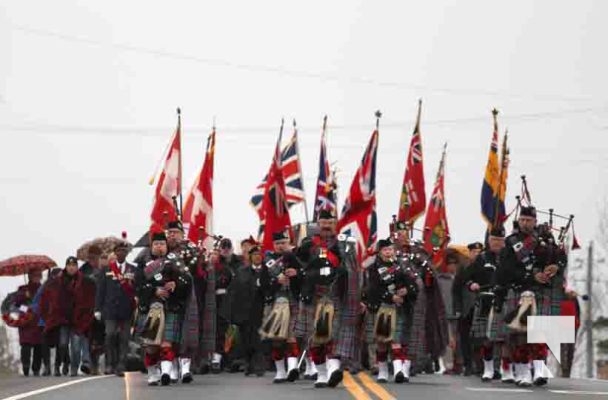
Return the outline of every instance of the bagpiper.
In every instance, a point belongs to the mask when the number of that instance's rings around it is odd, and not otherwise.
[[[351,338],[346,337],[354,333],[340,330],[341,312],[351,301],[349,291],[347,287],[349,268],[343,261],[346,257],[346,251],[354,252],[353,247],[344,235],[336,235],[336,216],[328,210],[322,210],[319,214],[318,223],[321,232],[313,237],[304,238],[298,252],[299,257],[304,263],[302,274],[302,285],[298,318],[296,324],[296,335],[303,339],[317,371],[317,379],[314,384],[315,388],[328,387],[335,387],[343,380],[343,374],[340,356],[336,349]],[[358,306],[359,300],[357,295],[356,303]]]
[[[411,363],[407,358],[407,348],[403,348],[401,344],[402,333],[407,319],[406,315],[410,315],[417,295],[418,290],[413,272],[407,270],[394,258],[395,253],[391,239],[378,241],[377,248],[378,252],[375,262],[365,270],[365,285],[362,295],[362,299],[367,311],[366,318],[366,330],[368,343],[376,342],[376,358],[379,370],[377,378],[378,383],[387,383],[389,371],[387,360],[390,352],[393,368],[393,376],[395,383],[408,382]]]
[[[495,295],[493,291],[495,279],[495,273],[500,263],[500,254],[505,245],[504,227],[495,227],[490,230],[488,237],[488,246],[464,272],[465,288],[475,295],[475,304],[470,335],[475,349],[483,363],[482,381],[489,382],[496,376],[494,354],[502,354],[502,342],[498,334],[498,327],[505,315],[496,313],[494,302]],[[513,383],[513,377],[510,359],[505,354],[501,361],[501,378],[504,383]]]
[[[294,332],[296,319],[298,312],[298,303],[300,292],[300,274],[301,266],[291,248],[289,235],[286,231],[273,233],[273,240],[274,252],[267,253],[265,263],[268,273],[268,278],[262,283],[268,296],[268,302],[272,304],[270,311],[265,318],[259,331],[261,336],[262,340],[272,340],[272,359],[275,363],[276,373],[273,383],[293,382],[299,378],[298,359],[301,353]]]
[[[551,289],[566,268],[566,258],[564,252],[551,243],[551,232],[539,232],[537,225],[536,209],[532,206],[521,207],[518,222],[518,230],[507,238],[505,247],[501,254],[501,262],[496,273],[497,290],[501,298],[505,297],[509,288],[513,288],[514,295],[507,303],[505,321],[510,332],[509,343],[517,382],[519,386],[544,385],[548,382],[548,375],[545,363],[548,351],[546,344],[527,344],[526,315],[552,315]],[[532,378],[532,367],[534,374]]]
[[[191,371],[192,357],[196,355],[198,351],[199,331],[199,312],[198,308],[199,302],[196,295],[193,273],[199,271],[202,262],[201,251],[195,244],[185,238],[183,225],[181,221],[177,220],[169,222],[167,228],[168,238],[168,258],[176,262],[181,274],[187,279],[191,280],[191,292],[186,300],[181,329],[180,346],[178,350],[178,358],[174,359],[171,375],[172,382],[175,383],[181,378],[182,383],[190,383],[193,379]]]
[[[437,359],[441,356],[448,344],[449,338],[445,307],[435,275],[435,269],[428,254],[421,243],[410,239],[409,232],[409,227],[405,222],[399,221],[395,227],[395,240],[396,256],[403,265],[410,268],[415,273],[418,292],[414,306],[411,326],[407,324],[403,332],[402,344],[407,343],[412,366],[412,375],[424,371],[428,373],[433,373],[434,369],[432,361]]]
[[[165,232],[152,234],[152,253],[156,258],[146,263],[143,272],[143,283],[138,288],[139,310],[145,317],[138,328],[145,352],[145,365],[148,370],[148,383],[156,386],[159,382],[164,386],[171,384],[171,375],[176,354],[179,350],[181,339],[183,318],[187,308],[187,302],[192,292],[192,280],[183,270],[180,265],[181,261],[175,257],[168,257],[167,241]],[[158,370],[160,365],[160,375]]]

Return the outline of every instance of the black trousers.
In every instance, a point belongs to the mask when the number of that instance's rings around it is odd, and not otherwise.
[[[259,326],[255,324],[244,324],[239,326],[241,342],[241,347],[240,352],[247,365],[246,370],[249,373],[260,373],[265,371],[266,367],[264,357],[264,348],[258,332]]]
[[[462,317],[458,322],[458,329],[460,340],[463,364],[465,368],[472,368],[472,351],[473,353],[472,345],[470,337],[470,332],[473,320],[473,313],[472,312]]]
[[[105,362],[106,371],[124,372],[125,370],[127,356],[129,348],[130,326],[130,321],[105,320]]]
[[[30,369],[35,375],[39,374],[41,368],[43,357],[43,344],[21,344],[21,358],[22,368],[25,375],[29,375]]]

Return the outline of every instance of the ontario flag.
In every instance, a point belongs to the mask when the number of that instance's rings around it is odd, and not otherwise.
[[[425,250],[432,255],[433,265],[438,268],[442,268],[444,263],[445,253],[450,237],[446,211],[444,185],[444,174],[446,150],[447,143],[444,148],[432,195],[426,213],[424,228],[423,238]]]
[[[164,231],[166,223],[178,218],[173,199],[178,197],[181,193],[181,184],[182,180],[181,173],[181,120],[178,109],[178,124],[169,146],[165,160],[164,166],[157,181],[154,202],[151,214],[151,225],[150,232],[159,232]],[[149,183],[154,185],[154,179]]]
[[[294,132],[288,144],[283,149],[280,156],[280,167],[285,184],[287,202],[289,207],[300,203],[305,200],[305,194],[303,184],[299,154],[297,130],[294,126]],[[265,176],[261,183],[256,188],[255,193],[251,198],[250,203],[258,214],[260,221],[264,219],[262,204],[264,196],[264,190],[268,176]]]
[[[270,168],[265,180],[264,193],[262,204],[262,216],[263,234],[262,243],[263,251],[273,251],[273,233],[289,229],[291,225],[286,194],[285,183],[281,167],[281,156],[280,147],[283,128],[282,124],[280,132],[276,145],[275,150]]]
[[[326,140],[326,130],[327,116],[325,116],[323,126],[320,149],[319,164],[319,171],[316,190],[313,220],[315,223],[318,219],[318,215],[321,210],[326,210],[331,211],[333,215],[337,215],[337,208],[335,190],[336,189],[333,174],[330,169],[330,165],[327,157]]]
[[[415,128],[411,139],[400,199],[398,214],[398,220],[412,224],[424,213],[426,204],[425,184],[423,166],[423,156],[420,130],[421,100],[420,100]]]
[[[188,239],[196,244],[200,240],[209,251],[213,245],[213,239],[209,236],[213,234],[213,190],[215,139],[216,133],[214,127],[212,131],[209,135],[203,165],[186,199],[183,214],[184,222],[188,227]]]
[[[358,262],[364,266],[368,266],[373,260],[374,249],[377,239],[376,192],[375,194],[376,164],[379,134],[377,128],[372,134],[362,159],[361,164],[355,174],[337,226],[339,232],[356,238]]]

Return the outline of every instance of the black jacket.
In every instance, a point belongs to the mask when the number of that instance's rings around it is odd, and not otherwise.
[[[414,275],[406,273],[402,266],[394,262],[385,262],[378,259],[365,271],[365,279],[366,283],[362,295],[362,300],[370,311],[374,312],[378,310],[382,303],[393,304],[393,296],[400,288],[407,288],[407,293],[404,299],[403,307],[407,307],[413,305],[417,297],[418,289]]]
[[[223,304],[221,315],[232,323],[238,325],[247,325],[260,326],[262,322],[263,311],[267,295],[266,288],[269,286],[262,283],[268,280],[268,270],[263,264],[259,270],[255,270],[250,266],[241,266],[237,271],[228,288],[226,299]]]
[[[132,318],[133,310],[133,306],[132,299],[115,276],[110,267],[103,267],[97,283],[96,306],[95,310],[101,312],[104,320],[128,321]],[[125,262],[125,273],[123,274],[126,281],[126,285],[132,285],[134,293],[135,291],[135,275],[137,270],[137,266],[131,263]]]

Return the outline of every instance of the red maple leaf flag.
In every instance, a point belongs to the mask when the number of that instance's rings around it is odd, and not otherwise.
[[[281,152],[280,148],[283,128],[283,122],[282,122],[271,165],[267,177],[264,188],[264,195],[262,203],[262,214],[264,218],[262,222],[263,230],[262,246],[264,251],[273,251],[273,233],[290,229],[291,225],[286,194],[285,182],[281,166]]]
[[[361,164],[356,172],[351,185],[349,194],[345,202],[337,228],[339,232],[351,236],[356,240],[357,254],[359,263],[365,266],[371,262],[377,237],[376,197],[375,192],[376,164],[379,134],[377,129],[372,134],[362,159]]]
[[[398,220],[412,224],[424,213],[426,203],[425,184],[423,166],[423,155],[420,128],[421,105],[422,101],[420,100],[415,128],[411,139],[402,188],[399,205],[398,216]]]
[[[432,255],[433,263],[435,267],[440,268],[444,261],[444,254],[449,241],[449,228],[446,214],[444,184],[444,172],[446,151],[447,143],[444,148],[432,195],[426,213],[423,236],[424,246],[427,252]]]
[[[193,242],[196,243],[202,240],[205,247],[210,250],[213,245],[213,239],[209,236],[213,234],[213,189],[215,141],[215,127],[212,131],[209,135],[205,155],[205,157],[202,168],[197,177],[194,184],[187,197],[184,207],[183,216],[185,225],[188,229],[188,239]]]
[[[181,120],[178,109],[178,124],[166,156],[164,166],[158,179],[155,194],[154,202],[151,214],[151,225],[150,232],[158,232],[163,231],[167,222],[173,220],[177,219],[177,213],[173,201],[173,197],[178,197],[181,193]]]

